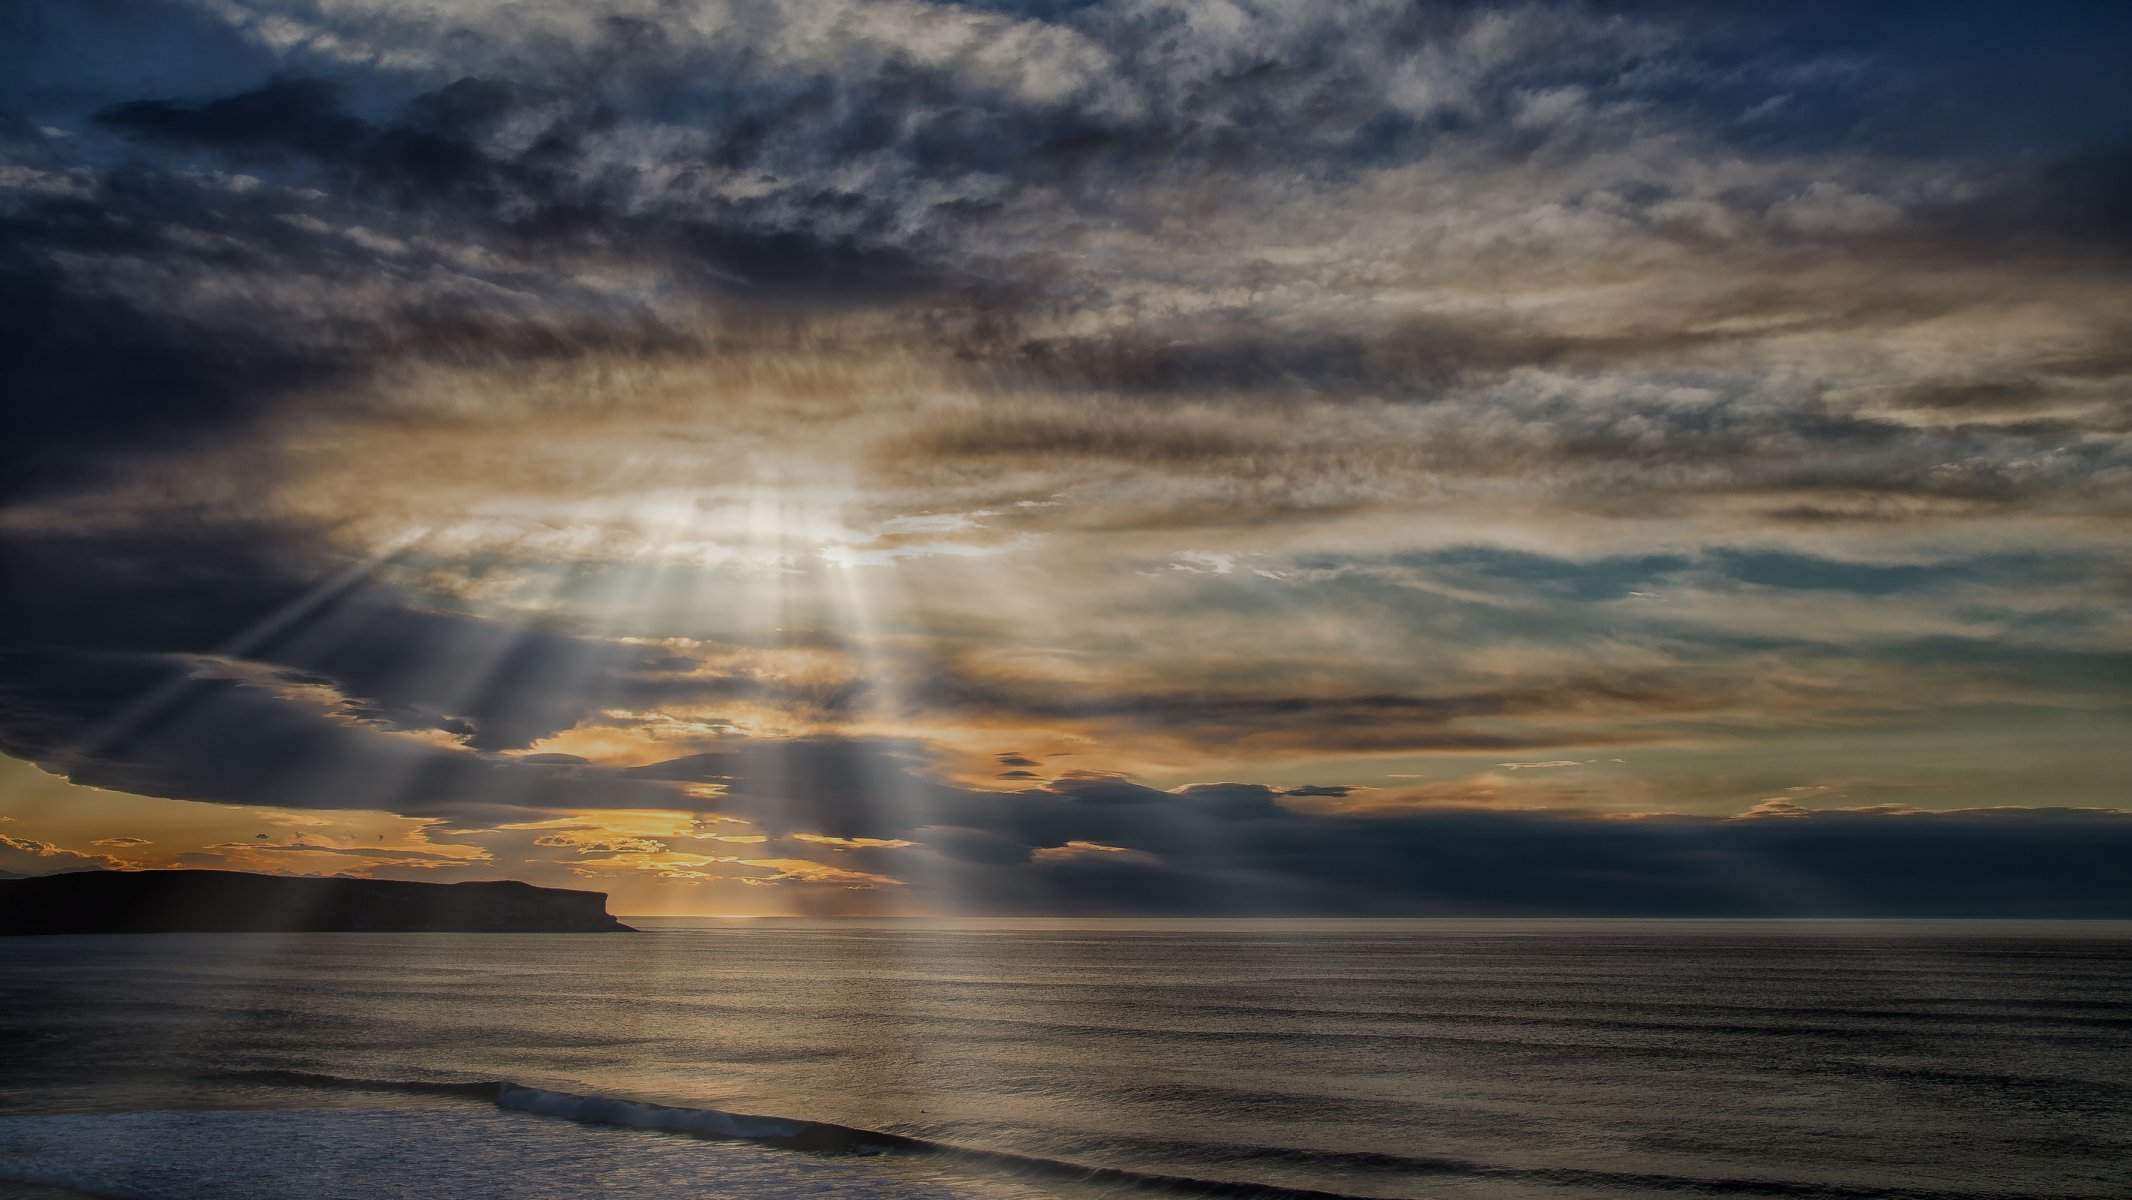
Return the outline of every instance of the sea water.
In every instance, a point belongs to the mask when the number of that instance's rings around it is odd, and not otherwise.
[[[0,938],[0,1179],[124,1197],[995,1197],[1004,1200],[1161,1194],[1488,1198],[1692,1197],[2132,1197],[2132,926],[2107,924],[1538,921],[1005,921],[925,922],[647,921],[639,935],[239,934]]]

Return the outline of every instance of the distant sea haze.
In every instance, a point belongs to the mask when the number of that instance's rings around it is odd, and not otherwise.
[[[2122,1200],[2132,1181],[2132,926],[2105,923],[1596,921],[1012,921],[829,923],[638,919],[647,936],[609,939],[537,934],[185,934],[23,938],[0,943],[0,1180],[91,1195],[190,1198],[436,1196],[1035,1198],[1159,1195],[1403,1197],[1415,1200],[1587,1200],[1647,1196]]]

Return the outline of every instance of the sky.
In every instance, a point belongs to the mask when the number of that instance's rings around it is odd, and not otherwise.
[[[2132,129],[2132,8],[2109,4],[1803,4],[774,0],[16,0],[0,30],[0,872],[189,866],[444,881],[505,877],[608,892],[618,913],[2132,915]]]

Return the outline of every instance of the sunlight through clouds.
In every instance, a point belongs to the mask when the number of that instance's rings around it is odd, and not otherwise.
[[[1802,827],[1983,830],[1981,812],[2018,807],[2041,827],[2119,806],[2129,480],[2122,149],[2094,106],[2010,85],[1991,113],[1899,36],[1839,49],[1811,15],[1548,3],[939,5],[215,0],[175,5],[154,86],[92,27],[58,17],[36,26],[86,66],[66,87],[33,61],[0,94],[8,369],[31,393],[0,470],[0,750],[24,764],[8,836],[100,861],[221,863],[282,872],[599,878],[659,911],[816,911],[808,888],[859,911],[959,912],[1133,895],[1220,908],[1253,877],[1324,907],[1419,904],[1415,881],[1376,877],[1336,902],[1339,862],[1458,813],[1514,821],[1538,845],[1574,821],[1745,838],[1726,819],[1790,795]],[[350,816],[343,832],[197,828],[170,805]],[[58,818],[78,793],[140,798],[91,829]],[[1244,870],[1261,834],[1296,852]],[[1842,804],[1789,790],[1841,779]]]

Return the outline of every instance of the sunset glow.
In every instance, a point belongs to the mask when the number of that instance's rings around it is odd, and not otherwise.
[[[1962,860],[2012,832],[2047,855],[2124,839],[2128,479],[2124,167],[2085,65],[1984,121],[1900,22],[1839,45],[1818,22],[1660,6],[1095,4],[1050,14],[1004,6],[230,0],[155,7],[152,62],[72,17],[35,18],[69,71],[25,66],[9,85],[5,205],[14,419],[5,472],[0,870],[180,866],[448,880],[505,876],[608,891],[621,913],[1420,912],[1575,908],[1590,871],[1632,879],[1623,908],[1761,903],[1669,860],[1682,837],[1724,855],[1783,840],[1786,868],[1822,880],[1949,841]],[[1480,889],[1418,848],[1464,846],[1524,882]],[[1956,872],[1910,889],[1924,909],[1960,890]]]

